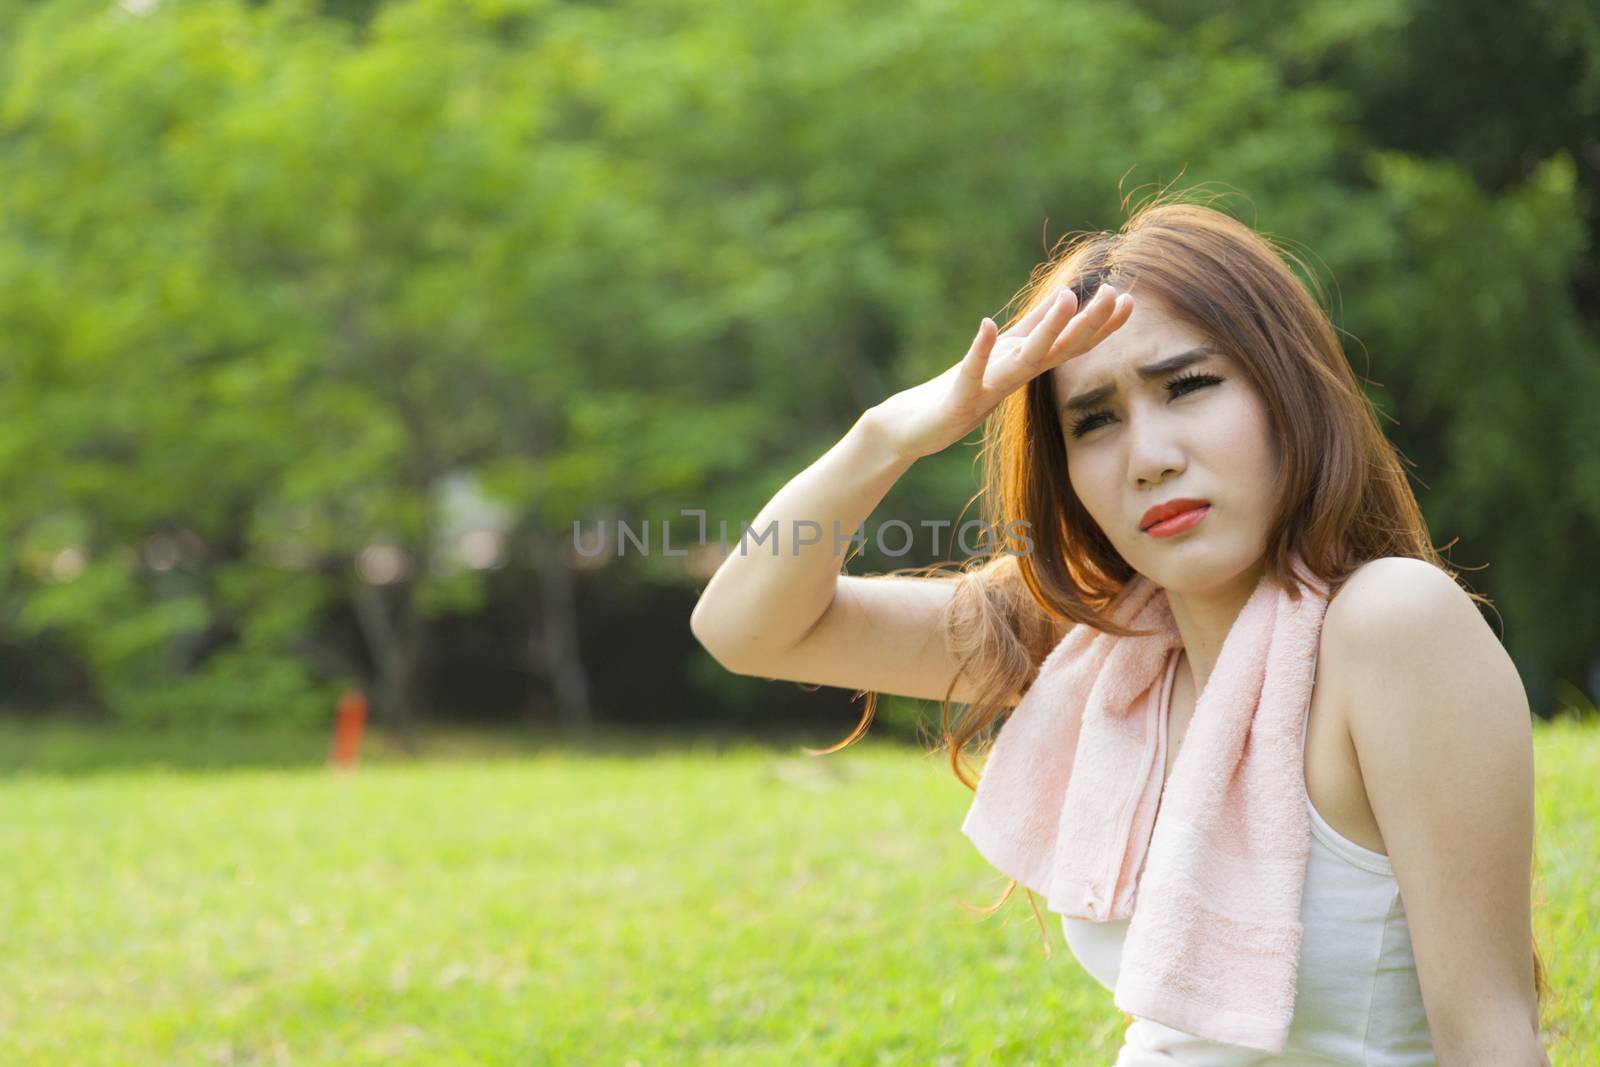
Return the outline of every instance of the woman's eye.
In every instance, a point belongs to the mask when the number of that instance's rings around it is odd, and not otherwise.
[[[1190,373],[1169,380],[1166,384],[1167,390],[1175,397],[1183,396],[1211,385],[1220,383],[1224,380],[1215,375],[1202,373]],[[1073,438],[1080,437],[1101,425],[1101,420],[1110,418],[1110,413],[1103,411],[1098,411],[1085,414],[1072,424],[1070,432]]]
[[[1104,412],[1096,412],[1080,417],[1072,426],[1070,433],[1075,438],[1079,437],[1100,425],[1096,420],[1108,417]]]
[[[1194,373],[1180,376],[1171,380],[1167,384],[1168,389],[1178,395],[1182,395],[1208,385],[1220,383],[1222,379],[1214,375],[1201,373]]]

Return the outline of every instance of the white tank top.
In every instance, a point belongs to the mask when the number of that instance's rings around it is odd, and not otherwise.
[[[1303,928],[1294,1014],[1283,1052],[1276,1055],[1207,1040],[1138,1016],[1128,1026],[1114,1067],[1257,1067],[1263,1065],[1382,1067],[1432,1067],[1436,1062],[1419,986],[1406,917],[1390,858],[1339,835],[1317,811],[1302,783],[1312,831],[1301,913]],[[1114,990],[1129,919],[1100,922],[1063,915],[1063,929],[1068,946],[1083,968],[1109,990]],[[1160,766],[1165,766],[1167,700],[1178,656],[1175,649],[1161,688]]]

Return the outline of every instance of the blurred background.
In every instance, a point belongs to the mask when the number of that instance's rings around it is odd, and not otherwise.
[[[691,638],[687,616],[716,563],[717,523],[731,533],[873,404],[955,362],[985,314],[999,320],[1064,235],[1120,225],[1127,201],[1169,186],[1223,192],[1218,206],[1301,251],[1390,435],[1407,459],[1437,546],[1483,595],[1541,722],[1550,905],[1538,930],[1559,946],[1596,903],[1576,864],[1593,842],[1600,641],[1600,11],[1582,0],[1404,0],[767,2],[0,0],[0,811],[1,1047],[13,1062],[900,1062],[1081,1062],[1116,1049],[1111,1002],[1062,955],[1046,974],[1025,904],[970,930],[948,897],[990,901],[996,882],[954,832],[969,794],[913,743],[938,707],[889,699],[860,750],[811,761],[792,743],[833,744],[861,715],[855,693],[728,675]],[[973,446],[917,464],[873,517],[957,521],[978,484]],[[359,780],[325,773],[336,706],[354,692],[371,708]],[[944,925],[863,990],[850,977],[920,922]],[[921,536],[910,556],[884,557],[871,542],[849,569],[862,574],[933,561]],[[1560,987],[1593,998],[1594,955],[1573,951]],[[807,1007],[822,995],[869,999],[829,1013]]]

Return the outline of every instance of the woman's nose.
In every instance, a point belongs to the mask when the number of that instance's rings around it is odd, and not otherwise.
[[[1185,460],[1183,451],[1172,427],[1156,413],[1133,413],[1126,437],[1129,449],[1128,466],[1130,482],[1136,486],[1145,486],[1159,483],[1182,471]]]

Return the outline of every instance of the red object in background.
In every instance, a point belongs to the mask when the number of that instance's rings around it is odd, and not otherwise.
[[[367,703],[364,694],[358,691],[348,691],[341,696],[337,711],[330,759],[335,770],[353,770],[358,760],[360,743],[367,713]]]

